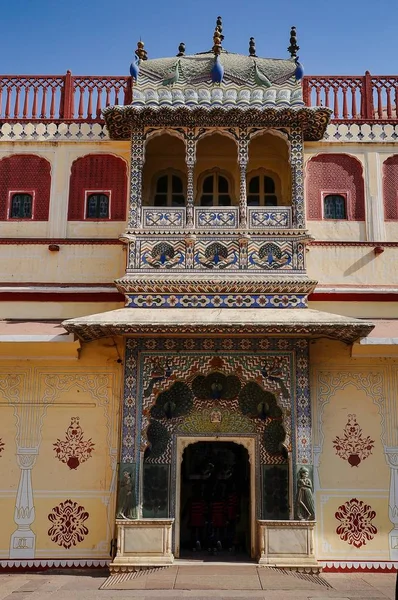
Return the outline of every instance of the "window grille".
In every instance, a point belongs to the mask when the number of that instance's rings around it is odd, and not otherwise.
[[[23,193],[17,193],[12,195],[11,201],[10,212],[10,219],[32,219],[33,201],[33,197],[31,194]]]

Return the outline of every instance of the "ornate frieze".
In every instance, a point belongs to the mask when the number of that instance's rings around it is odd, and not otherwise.
[[[164,106],[157,108],[150,107],[140,108],[129,105],[127,106],[111,106],[103,110],[103,114],[109,134],[111,139],[125,140],[130,139],[132,130],[138,127],[190,127],[194,124],[198,127],[239,127],[243,128],[252,127],[270,128],[300,127],[306,141],[317,141],[322,139],[330,118],[331,110],[323,107],[299,107],[261,108],[246,106],[238,107],[227,110],[216,105],[208,108],[199,106],[179,107]]]
[[[254,270],[266,273],[280,271],[300,274],[304,272],[305,266],[304,245],[299,238],[294,239],[274,237],[268,238],[253,236],[247,238],[247,245],[242,243],[240,237],[233,235],[223,238],[212,237],[205,234],[195,236],[195,239],[185,238],[171,234],[163,237],[150,235],[137,237],[136,255],[138,256],[137,267],[140,271],[168,271],[172,269],[176,271],[196,270],[232,271],[242,269]],[[193,262],[188,264],[186,260],[187,251],[192,254]],[[130,264],[129,272],[135,269]]]

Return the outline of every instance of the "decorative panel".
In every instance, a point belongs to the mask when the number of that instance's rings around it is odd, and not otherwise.
[[[142,208],[143,218],[142,220],[144,228],[152,228],[167,229],[182,228],[185,223],[185,208],[166,207],[158,208],[151,207],[151,208]]]
[[[234,229],[238,227],[238,207],[213,207],[211,208],[195,208],[195,225],[197,228]]]
[[[249,223],[249,227],[256,229],[269,228],[271,229],[276,228],[287,228],[291,227],[291,207],[270,207],[266,208],[252,207],[248,207]]]

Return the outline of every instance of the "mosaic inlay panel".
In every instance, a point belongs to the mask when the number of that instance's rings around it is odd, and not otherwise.
[[[246,294],[180,294],[128,294],[127,306],[134,308],[154,308],[158,307],[169,308],[197,308],[201,307],[212,308],[305,308],[307,305],[307,294]]]
[[[238,227],[238,208],[214,208],[195,208],[195,226],[199,228],[213,228],[221,229],[225,228],[229,229]]]
[[[143,208],[142,212],[143,214],[143,226],[149,228],[180,228],[184,226],[185,222],[185,208]]]
[[[255,338],[239,339],[190,338],[184,339],[151,338],[138,340],[131,338],[126,341],[126,355],[122,447],[122,462],[127,463],[139,463],[139,453],[146,447],[145,433],[148,422],[148,413],[158,393],[167,389],[176,381],[189,381],[195,374],[214,371],[214,359],[221,361],[219,370],[236,375],[243,381],[254,381],[275,394],[285,416],[284,420],[287,436],[287,442],[291,443],[294,463],[311,464],[311,422],[308,371],[308,341],[299,339],[259,339]],[[171,419],[175,424],[173,434],[190,430],[200,421],[198,411],[193,410],[189,419]],[[222,400],[219,401],[220,410],[231,413],[235,400]],[[265,449],[261,448],[261,462],[271,464]],[[164,460],[171,460],[171,446],[166,448]],[[229,421],[233,434],[240,435],[236,431],[239,425]],[[208,411],[211,407],[202,401],[201,408]],[[258,425],[257,431],[259,435],[266,422]]]
[[[256,229],[269,228],[287,228],[291,226],[291,208],[289,207],[284,208],[280,207],[266,208],[252,208],[248,207],[249,223],[249,227]]]
[[[304,272],[304,243],[299,241],[280,237],[254,237],[247,239],[236,236],[218,237],[208,235],[200,236],[195,241],[189,237],[184,239],[175,235],[170,235],[158,238],[152,236],[138,237],[134,251],[134,241],[130,241],[129,260],[130,268],[136,268],[150,272],[164,270],[183,271],[187,270],[191,271],[246,270],[246,269],[267,272]]]

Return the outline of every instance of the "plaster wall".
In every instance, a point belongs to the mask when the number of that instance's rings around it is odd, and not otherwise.
[[[76,343],[40,344],[5,344],[8,354],[0,362],[0,501],[2,508],[2,526],[0,530],[0,559],[14,558],[24,560],[50,558],[69,559],[74,557],[107,561],[114,532],[116,473],[118,455],[120,402],[122,390],[122,366],[117,361],[123,358],[123,346],[119,341],[107,341],[86,346],[79,351]]]
[[[306,256],[307,273],[309,277],[315,279],[321,284],[371,285],[396,285],[398,281],[398,274],[395,266],[398,255],[398,247],[386,247],[382,255],[375,255],[373,246],[316,246],[309,246]]]
[[[1,246],[0,259],[0,281],[19,284],[27,282],[58,283],[111,283],[117,277],[124,275],[126,256],[124,245],[79,244],[65,245],[60,244],[59,252],[53,252],[48,249],[48,245],[27,243],[22,245],[7,244]]]
[[[394,390],[397,384],[398,362],[396,358],[351,357],[351,349],[338,342],[319,340],[310,345],[311,382],[314,452],[314,477],[317,515],[316,550],[317,558],[323,560],[385,561],[396,560],[397,553],[392,533],[396,526],[396,510],[397,472],[390,458],[397,450],[397,402]]]

